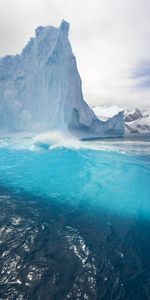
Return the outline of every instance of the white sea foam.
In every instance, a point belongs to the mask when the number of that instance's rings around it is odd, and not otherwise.
[[[78,149],[83,147],[83,143],[79,140],[73,136],[68,132],[61,132],[56,130],[45,133],[41,134],[40,134],[34,137],[33,139],[33,143],[38,146],[42,148],[48,149],[52,149],[60,147]]]
[[[50,150],[57,148],[67,148],[79,150],[77,149],[83,149],[101,151],[107,151],[124,153],[133,154],[150,154],[150,139],[146,141],[142,139],[140,139],[140,136],[136,139],[129,137],[129,139],[125,138],[111,139],[103,140],[105,139],[95,140],[89,140],[83,141],[79,140],[67,132],[53,131],[45,133],[37,135],[33,139],[33,144],[41,148],[47,149]]]
[[[0,148],[4,148],[16,150],[41,151],[41,149],[51,151],[58,148],[62,148],[78,150],[89,150],[102,151],[117,152],[125,154],[137,154],[150,155],[150,135],[141,136],[139,133],[137,137],[129,135],[122,138],[107,139],[91,140],[85,140],[83,141],[76,138],[67,131],[60,131],[56,130],[47,132],[36,135],[32,133],[32,136],[27,134],[24,136],[11,135],[7,137],[0,137]]]

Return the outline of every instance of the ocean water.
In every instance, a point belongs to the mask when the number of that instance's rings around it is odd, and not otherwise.
[[[0,280],[0,299],[25,299],[64,300],[68,299],[77,300],[87,299],[94,300],[143,300],[150,299],[150,135],[136,135],[118,139],[79,141],[70,137],[66,137],[56,132],[34,137],[0,137],[0,264],[1,271]]]

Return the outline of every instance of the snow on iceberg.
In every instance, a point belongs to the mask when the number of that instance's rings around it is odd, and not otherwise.
[[[12,131],[31,130],[41,131],[50,130],[70,130],[76,137],[83,138],[93,138],[119,136],[123,135],[124,131],[124,123],[122,111],[108,120],[107,121],[99,120],[93,111],[83,99],[81,80],[77,68],[75,56],[73,55],[70,43],[68,37],[69,25],[66,21],[62,21],[60,27],[56,28],[52,26],[38,27],[35,32],[35,37],[30,40],[20,55],[8,56],[0,59],[0,129]]]

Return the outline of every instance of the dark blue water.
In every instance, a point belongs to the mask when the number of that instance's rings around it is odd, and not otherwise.
[[[1,138],[0,143],[0,251],[1,258],[0,299],[83,299],[141,300],[150,299],[150,140],[149,136],[138,136],[138,138],[128,138],[120,140],[97,141],[80,143],[72,141],[62,143],[62,139],[54,143],[49,150],[49,139],[38,138],[38,142],[31,138]]]

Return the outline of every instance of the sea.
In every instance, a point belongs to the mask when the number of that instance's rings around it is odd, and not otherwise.
[[[23,299],[40,300],[144,300],[150,299],[150,135],[143,134],[131,135],[122,138],[79,141],[73,138],[63,136],[56,132],[37,136],[27,135],[23,136],[15,135],[0,138],[0,300],[19,300]]]

